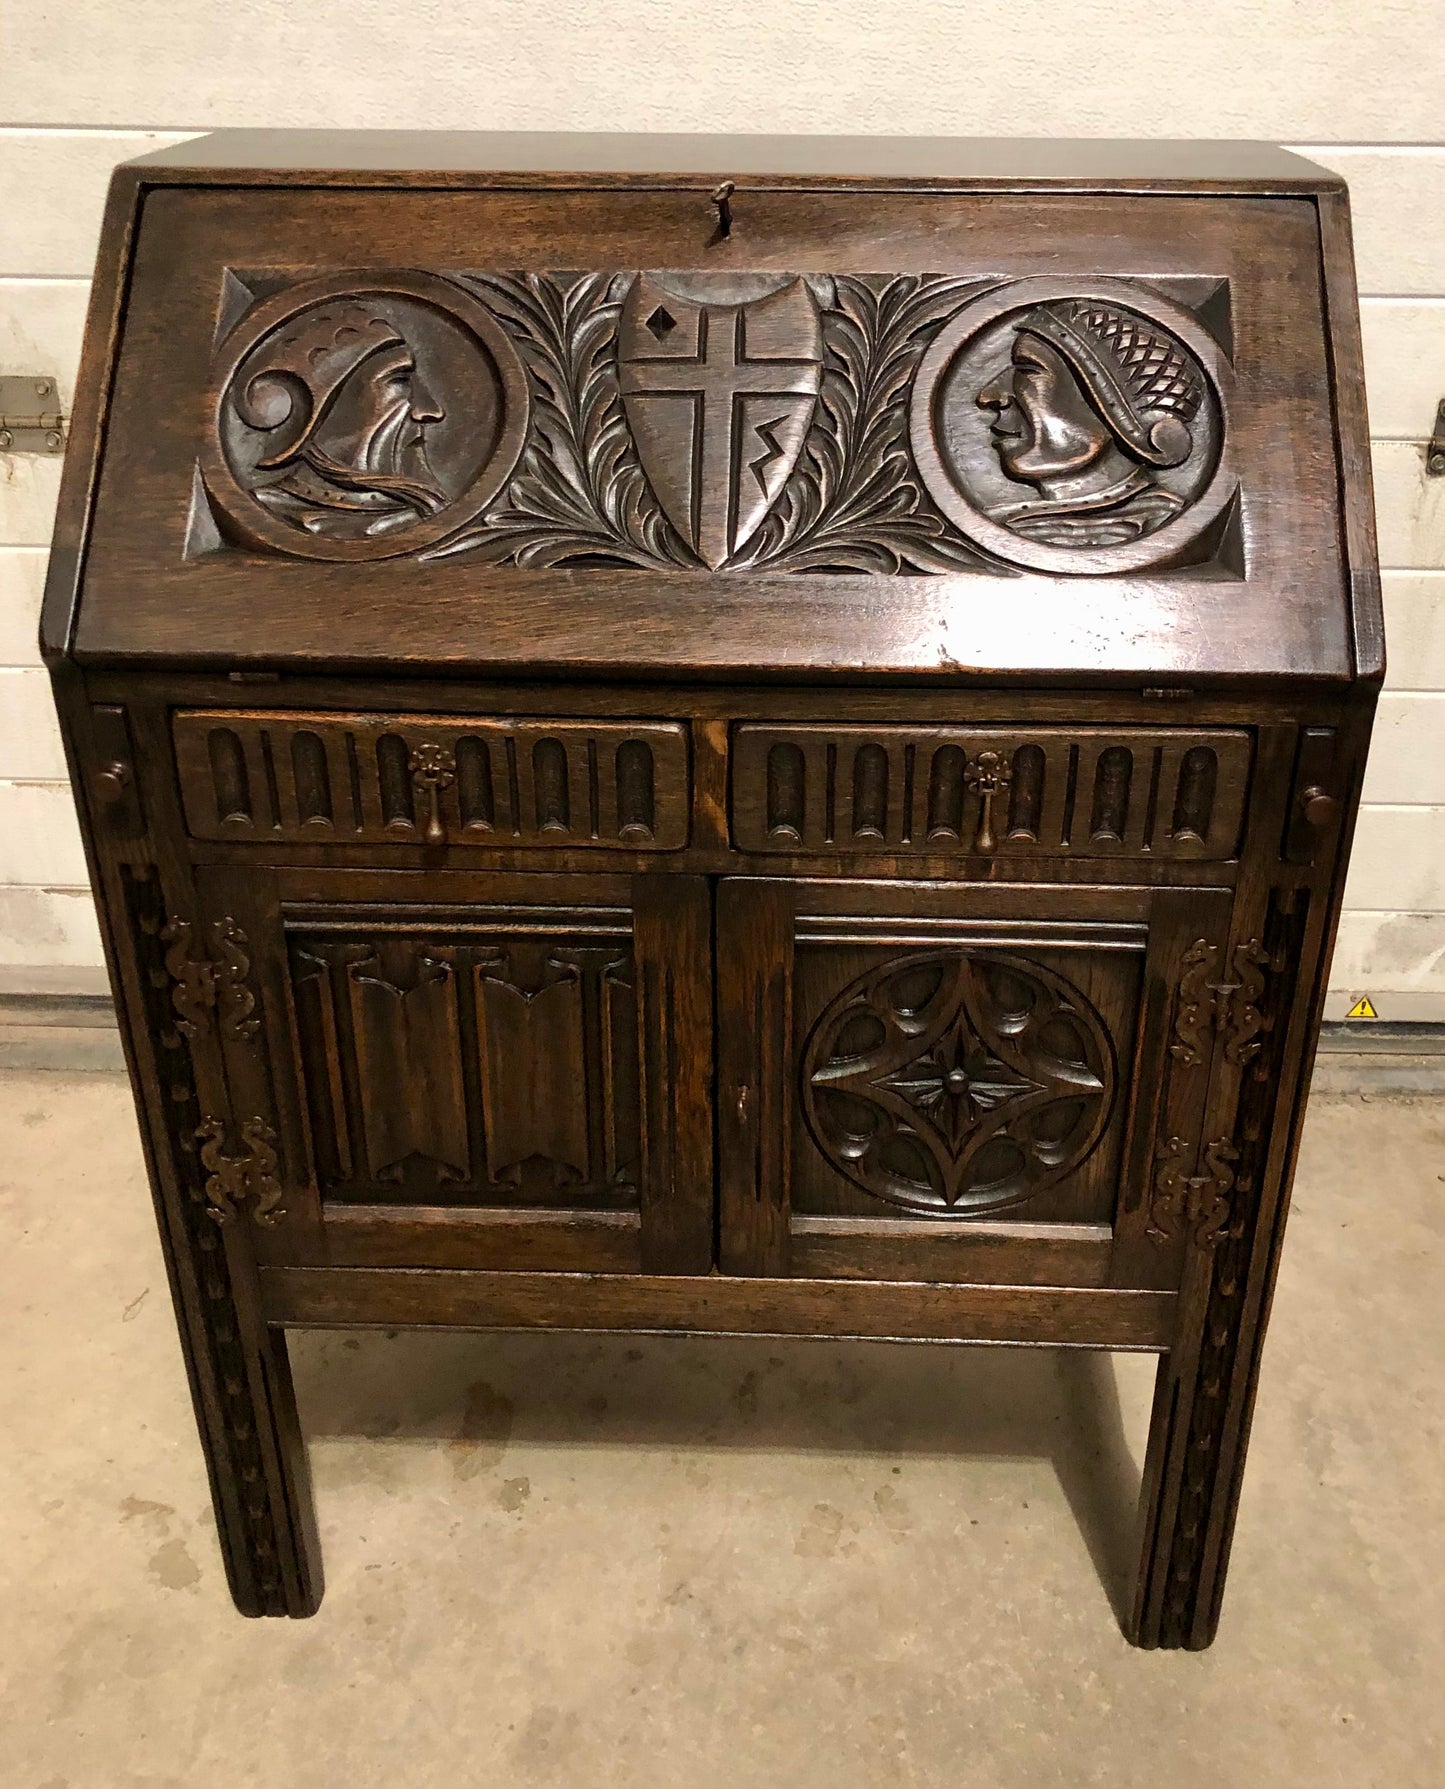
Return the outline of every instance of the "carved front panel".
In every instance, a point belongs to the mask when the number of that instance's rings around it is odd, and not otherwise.
[[[1235,730],[958,727],[949,728],[773,726],[745,724],[735,728],[732,821],[735,844],[751,851],[1004,856],[1056,855],[1172,859],[1227,859],[1238,849],[1251,759],[1250,736]]]
[[[868,940],[888,928],[841,924],[798,939],[795,961],[794,1022],[797,1093],[803,1124],[794,1127],[791,1204],[795,1213],[874,1217],[912,1213],[931,1218],[965,1220],[1005,1211],[1031,1220],[1109,1223],[1113,1217],[1121,1131],[1134,1043],[1144,946],[1143,933],[1126,928],[1071,947],[995,946],[982,939],[910,946]]]
[[[323,925],[300,920],[287,934],[288,968],[316,1174],[323,1199],[343,1202],[635,1209],[639,1201],[640,1119],[635,967],[627,913],[551,913],[544,924],[500,917],[427,929],[402,922],[383,930],[336,915]]]
[[[690,792],[686,728],[675,723],[470,718],[453,716],[183,710],[174,717],[174,739],[188,829],[195,838],[345,844],[405,844],[673,850],[686,844]]]
[[[1067,277],[1007,279],[983,265],[953,274],[650,270],[571,272],[330,272],[296,283],[227,273],[213,430],[202,451],[192,553],[237,546],[330,560],[464,555],[482,564],[624,566],[682,571],[936,573],[959,569],[1104,574],[1166,565],[1241,572],[1229,511],[1237,489],[1225,424],[1231,381],[1229,287],[1210,275],[1151,282],[1101,278],[1084,265]]]

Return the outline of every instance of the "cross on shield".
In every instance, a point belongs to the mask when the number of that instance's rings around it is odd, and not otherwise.
[[[817,306],[802,278],[765,275],[638,275],[624,303],[619,324],[620,383],[623,401],[644,469],[669,520],[709,568],[717,569],[755,533],[787,482],[811,424],[822,374],[822,332]]]

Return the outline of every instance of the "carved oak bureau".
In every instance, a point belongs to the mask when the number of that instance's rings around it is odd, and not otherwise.
[[[1132,1639],[1202,1648],[1215,1632],[1275,1265],[1383,652],[1346,194],[1335,176],[1262,146],[228,133],[124,166],[111,188],[43,620],[231,1588],[246,1614],[310,1614],[322,1583],[283,1332],[290,1325],[446,1325],[1042,1343],[1158,1352]]]

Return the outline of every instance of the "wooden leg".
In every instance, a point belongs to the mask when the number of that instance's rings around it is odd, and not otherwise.
[[[260,1316],[250,1235],[243,1220],[219,1224],[205,1206],[198,1176],[183,1176],[179,1189],[159,1188],[156,1201],[196,1417],[207,1466],[222,1555],[233,1599],[242,1615],[303,1617],[315,1613],[322,1596],[322,1576],[307,1462],[296,1413],[284,1332],[267,1326]]]
[[[305,1617],[316,1612],[322,1597],[323,1581],[308,1462],[297,1416],[284,1331],[267,1326],[259,1317],[254,1266],[245,1230],[227,1226],[224,1253],[231,1295],[230,1312],[220,1305],[211,1320],[212,1342],[219,1374],[223,1436],[204,1436],[213,1486],[220,1488],[216,1509],[220,1541],[233,1597],[242,1614]]]
[[[219,1220],[206,1195],[208,1172],[199,1154],[206,1115],[224,1110],[226,1083],[210,1030],[192,1017],[178,1025],[164,953],[165,917],[154,875],[135,873],[125,883],[146,975],[129,992],[144,1018],[134,1029],[148,1040],[154,1056],[141,1080],[141,1110],[154,1200],[196,1415],[207,1464],[223,1559],[235,1604],[245,1616],[308,1616],[320,1606],[322,1579],[307,1466],[296,1414],[284,1334],[268,1327],[261,1316],[249,1218],[238,1214]]]
[[[203,1211],[191,1235],[191,1260],[179,1263],[177,1307],[227,1578],[236,1607],[246,1616],[310,1616],[319,1607],[323,1585],[308,1466],[297,1419],[284,1332],[267,1327],[259,1318],[249,1240],[240,1225],[219,1226]]]
[[[1296,978],[1318,944],[1319,918],[1312,919],[1309,901],[1296,889],[1271,898],[1263,923],[1264,949],[1253,944],[1247,960],[1266,969],[1264,1012],[1248,1001],[1239,1006],[1223,1050],[1225,1071],[1216,1090],[1218,1123],[1204,1134],[1234,1137],[1233,1149],[1215,1148],[1215,1167],[1231,1165],[1228,1186],[1207,1187],[1187,1244],[1174,1349],[1160,1361],[1141,1498],[1142,1546],[1135,1601],[1125,1632],[1138,1646],[1202,1649],[1211,1645],[1217,1629],[1240,1490],[1263,1341],[1285,1222],[1308,1076],[1308,1061],[1299,1064],[1306,1029],[1319,1015],[1291,1005]]]
[[[1250,1236],[1241,1228],[1226,1231],[1214,1248],[1193,1253],[1181,1292],[1180,1346],[1160,1359],[1141,1499],[1142,1549],[1133,1614],[1125,1632],[1137,1646],[1203,1649],[1212,1643],[1217,1627],[1244,1460],[1263,1323],[1263,1267],[1250,1283]]]

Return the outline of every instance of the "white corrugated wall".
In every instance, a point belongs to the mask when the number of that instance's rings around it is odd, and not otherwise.
[[[1353,194],[1390,659],[1332,983],[1339,995],[1370,992],[1386,1017],[1445,1018],[1445,480],[1424,477],[1424,445],[1445,386],[1445,158],[1440,106],[1445,9],[1437,0],[1226,0],[1080,7],[1075,0],[887,5],[875,0],[735,0],[725,8],[635,0],[585,10],[553,0],[471,5],[279,0],[66,0],[0,0],[0,372],[54,371],[69,404],[106,177],[115,161],[199,130],[234,125],[353,127],[1252,137],[1284,142],[1346,175]],[[56,460],[0,455],[0,990],[97,987],[99,945],[35,631],[59,467]]]

